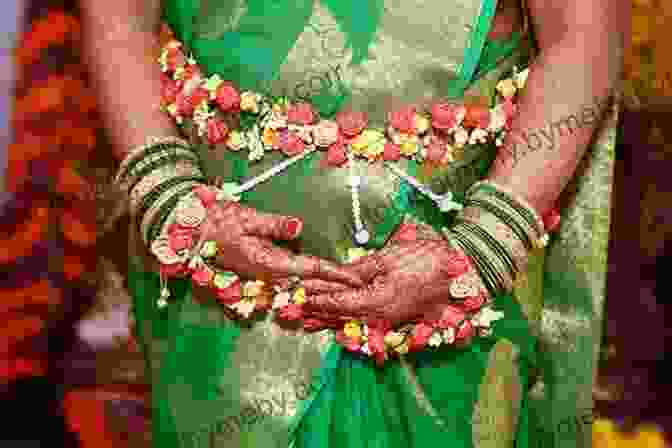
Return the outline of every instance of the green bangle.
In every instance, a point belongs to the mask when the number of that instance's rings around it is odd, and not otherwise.
[[[197,168],[198,160],[195,155],[182,153],[183,154],[170,154],[163,158],[158,159],[140,168],[135,176],[135,178],[131,183],[127,191],[132,191],[144,177],[148,175],[157,169],[180,161],[195,162],[193,166]]]
[[[171,188],[181,183],[192,181],[202,182],[205,183],[206,179],[202,176],[196,175],[191,176],[180,176],[172,177],[157,185],[143,197],[140,207],[138,209],[137,216],[141,219],[154,202],[159,199],[161,195]]]
[[[506,250],[488,231],[477,225],[469,222],[464,222],[465,228],[472,231],[476,236],[480,236],[480,239],[489,247],[505,266],[512,278],[515,278],[518,272],[517,266],[510,255]]]
[[[162,151],[170,151],[171,149],[180,148],[184,149],[196,154],[193,149],[189,146],[182,145],[177,143],[157,143],[146,148],[146,150],[134,155],[133,157],[124,164],[123,169],[117,176],[117,183],[122,183],[128,176],[132,174],[136,165],[147,157]]]
[[[465,235],[462,234],[457,224],[451,230],[452,235],[465,253],[473,260],[488,290],[492,296],[495,296],[500,289],[497,284],[501,283],[497,279],[499,277],[492,266],[482,258],[480,251],[476,250],[472,243],[468,239]]]
[[[512,229],[519,239],[519,240],[523,242],[529,251],[533,248],[529,234],[521,227],[520,223],[510,216],[503,210],[497,207],[496,205],[483,200],[471,198],[465,204],[465,208],[472,205],[482,209],[493,215],[500,221]]]
[[[146,239],[150,244],[159,236],[166,221],[180,200],[192,191],[192,186],[190,185],[175,193],[175,195],[164,204],[157,215],[153,220],[153,222],[148,225],[148,229]]]
[[[485,182],[484,184],[479,184],[469,196],[477,196],[480,191],[484,191],[492,196],[493,196],[506,203],[517,212],[534,231],[536,231],[538,236],[543,235],[544,231],[543,228],[539,229],[539,224],[536,216],[529,210],[508,194],[498,189],[494,186]]]

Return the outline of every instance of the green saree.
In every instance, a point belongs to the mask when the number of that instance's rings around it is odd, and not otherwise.
[[[283,329],[267,318],[243,325],[228,320],[211,298],[195,296],[186,281],[173,281],[170,287],[174,299],[166,309],[156,309],[159,285],[156,267],[136,241],[130,279],[139,336],[146,353],[154,403],[154,445],[161,448],[217,447],[302,448],[420,447],[435,444],[452,448],[491,447],[587,447],[591,429],[581,422],[591,405],[591,388],[603,298],[613,151],[614,108],[599,132],[565,201],[562,228],[546,251],[536,252],[513,294],[496,298],[496,306],[506,317],[494,324],[493,334],[464,349],[444,349],[405,356],[381,367],[336,345],[328,331],[309,334]],[[208,74],[216,73],[246,89],[310,100],[327,117],[346,106],[368,112],[371,121],[380,123],[391,108],[407,103],[424,104],[436,98],[491,98],[497,81],[515,66],[524,67],[532,56],[528,32],[518,33],[510,42],[493,42],[486,39],[496,8],[496,0],[433,1],[277,0],[169,0],[164,3],[165,19]],[[244,202],[263,211],[299,216],[306,222],[300,250],[342,262],[346,248],[352,247],[351,208],[345,170],[321,167],[316,153],[244,195]],[[363,219],[374,233],[369,248],[380,248],[403,220],[416,220],[438,227],[450,225],[449,219],[386,171],[363,162],[355,165],[365,182],[361,195]],[[412,162],[403,167],[440,192],[449,190],[461,197],[468,187],[486,175],[497,148],[483,146],[445,168],[424,174]],[[239,181],[267,169],[282,156],[268,153],[261,162],[248,162],[244,153],[204,148],[200,148],[205,173]]]

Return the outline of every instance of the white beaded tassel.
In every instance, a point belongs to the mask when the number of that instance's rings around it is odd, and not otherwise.
[[[352,153],[348,152],[349,186],[350,184],[353,215],[355,231],[354,237],[355,241],[358,245],[364,245],[369,242],[370,235],[363,222],[361,216],[361,206],[359,194],[359,190],[361,183],[361,177],[355,173],[355,167],[354,156]]]

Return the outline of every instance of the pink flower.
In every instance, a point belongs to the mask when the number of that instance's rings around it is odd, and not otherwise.
[[[196,89],[189,95],[182,91],[178,93],[176,99],[178,110],[181,115],[191,116],[194,112],[195,108],[199,106],[203,101],[207,101],[209,99],[209,95],[208,91],[200,87]]]
[[[340,128],[342,134],[348,137],[354,137],[361,133],[368,123],[368,116],[365,112],[342,111],[337,114],[335,118]]]
[[[288,122],[296,124],[304,125],[308,125],[312,123],[315,119],[316,115],[312,107],[309,103],[302,102],[302,103],[293,104],[289,106],[287,113],[287,117]]]
[[[561,218],[559,211],[555,208],[553,208],[544,215],[543,219],[544,227],[547,232],[553,232],[557,230],[560,226]]]
[[[227,82],[222,82],[219,86],[216,91],[216,101],[220,108],[223,112],[239,109],[241,97],[237,89],[231,83]]]
[[[473,312],[479,310],[485,304],[486,298],[484,294],[478,294],[480,295],[465,298],[460,304],[462,309],[467,312]]]
[[[207,287],[214,275],[214,272],[209,267],[205,266],[201,266],[196,270],[192,273],[191,277],[194,282],[200,286]]]
[[[297,320],[302,319],[303,315],[303,310],[300,304],[296,304],[291,303],[278,309],[278,315],[280,319],[285,320]]]
[[[258,311],[267,311],[271,309],[273,304],[271,300],[256,300],[255,303],[255,310]]]
[[[503,103],[502,107],[504,112],[505,118],[505,124],[504,126],[506,130],[511,130],[512,126],[512,122],[517,110],[516,106],[511,99],[507,99]]]
[[[399,110],[392,112],[388,114],[388,120],[391,126],[401,132],[410,134],[411,133],[415,133],[415,118],[417,111],[414,106],[408,106]]]
[[[231,305],[236,303],[240,301],[242,297],[242,285],[240,279],[236,279],[235,281],[226,288],[221,289],[217,288],[215,290],[215,294],[218,301],[223,304],[227,305]]]
[[[283,132],[280,136],[280,148],[283,153],[288,156],[293,156],[301,153],[305,149],[305,145],[303,141],[300,137],[293,133],[289,132]]]
[[[321,120],[313,129],[313,133],[315,140],[316,145],[320,147],[327,147],[337,142],[339,135],[339,128],[338,124],[334,121],[328,120]]]
[[[418,229],[417,225],[409,223],[402,223],[397,230],[394,235],[394,239],[398,241],[417,241],[417,235]]]
[[[311,332],[315,332],[320,331],[329,327],[328,323],[318,319],[314,318],[308,318],[303,321],[303,327],[305,331]]]
[[[182,67],[186,62],[186,58],[183,52],[178,48],[171,48],[167,50],[166,57],[166,66],[170,72],[174,72],[178,67]]]
[[[455,306],[449,305],[443,308],[440,318],[437,322],[437,326],[443,329],[447,329],[452,327],[456,327],[466,318],[466,314],[459,308]]]
[[[446,150],[446,145],[437,140],[433,140],[430,144],[427,149],[426,159],[431,162],[435,163],[439,163],[442,161],[447,149]]]
[[[161,275],[169,278],[176,277],[180,276],[188,272],[187,266],[182,263],[176,263],[168,265],[160,265],[160,271]]]
[[[432,335],[434,330],[431,325],[427,325],[429,324],[422,322],[415,325],[411,338],[410,346],[409,347],[409,351],[419,351],[423,349],[427,344]]]
[[[216,203],[216,192],[212,189],[206,185],[201,185],[194,186],[194,191],[199,198],[203,205],[208,208]]]
[[[176,81],[175,81],[170,77],[163,74],[162,77],[162,101],[164,105],[168,105],[175,102],[180,89]]]
[[[383,155],[383,159],[387,161],[398,161],[401,156],[401,151],[399,146],[395,144],[389,142],[385,144]]]
[[[466,108],[466,112],[463,123],[464,126],[470,128],[478,128],[485,129],[489,126],[490,120],[490,112],[488,106],[478,105],[467,105]]]
[[[347,161],[347,157],[345,151],[345,147],[343,143],[337,142],[329,147],[326,154],[322,160],[322,165],[325,165],[335,167],[340,166]]]
[[[459,328],[456,333],[456,340],[458,341],[467,342],[471,340],[475,333],[475,329],[470,321],[466,320],[462,324]]]
[[[384,328],[378,327],[372,327],[370,326],[368,330],[368,348],[375,358],[376,362],[379,366],[383,364],[387,358],[386,349],[384,341],[384,337],[386,332]]]
[[[337,342],[349,351],[354,352],[358,352],[362,343],[358,339],[350,337],[345,334],[344,330],[341,329],[336,332],[335,337]]]
[[[221,120],[215,119],[209,119],[207,123],[207,134],[208,142],[213,145],[220,143],[225,141],[228,135],[229,130],[225,123]]]
[[[168,229],[168,242],[169,246],[173,251],[178,252],[191,247],[194,243],[194,233],[193,229],[183,227],[177,224],[172,224]]]
[[[469,271],[472,267],[471,263],[469,259],[465,254],[458,250],[454,250],[450,255],[445,266],[444,265],[444,270],[448,276],[452,277],[456,277],[465,273]]]
[[[457,125],[457,113],[459,109],[458,105],[447,103],[436,103],[432,105],[431,110],[432,126],[437,129],[444,130],[450,129]]]

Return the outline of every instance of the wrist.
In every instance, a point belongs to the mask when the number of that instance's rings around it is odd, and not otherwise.
[[[460,212],[456,225],[449,229],[444,229],[444,237],[470,258],[491,296],[512,291],[519,273],[526,271],[530,253],[545,246],[548,241],[547,229],[548,221],[541,218],[529,204],[509,191],[492,182],[481,182],[476,184],[468,191],[464,209]]]

